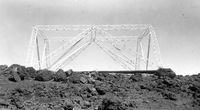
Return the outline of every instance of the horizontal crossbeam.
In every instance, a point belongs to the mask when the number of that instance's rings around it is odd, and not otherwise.
[[[136,39],[140,36],[111,36],[114,38],[119,40],[120,41],[133,41],[138,40]],[[68,41],[74,38],[74,36],[67,36],[63,37],[48,37],[48,40],[51,41],[56,41],[54,42],[61,41]],[[99,36],[95,39],[97,39],[101,41],[106,41],[105,38],[105,36],[101,37],[103,36]],[[84,40],[83,38],[83,41],[87,41],[89,39],[91,38],[89,36],[87,40],[87,38],[86,36]],[[107,35],[106,38],[108,37]]]
[[[89,28],[97,28],[101,30],[142,30],[147,28],[151,25],[145,24],[134,24],[136,25],[130,24],[120,24],[118,25],[95,25],[97,26],[91,25],[36,25],[35,27],[39,29],[37,30],[48,30],[46,31],[51,30],[57,31],[70,30],[75,30],[73,31],[80,30],[85,30]]]

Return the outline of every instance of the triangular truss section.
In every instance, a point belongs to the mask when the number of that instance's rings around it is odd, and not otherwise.
[[[29,46],[28,51],[26,66],[37,66],[39,70],[44,68],[56,70],[64,68],[68,64],[72,61],[92,43],[94,43],[106,53],[115,61],[119,64],[126,70],[146,70],[154,68],[155,69],[162,67],[162,64],[159,47],[158,43],[154,29],[151,25],[145,25],[141,24],[137,25],[128,24],[124,25],[95,25],[97,26],[91,25],[36,25],[33,29]],[[67,31],[65,32],[78,31],[83,31],[75,36],[68,36],[60,37],[56,36],[52,37],[45,33],[50,31],[55,32]],[[125,35],[119,34],[118,36],[110,34],[110,31],[117,34],[123,31],[139,31],[139,35]],[[51,51],[50,46],[50,42],[59,42],[64,40],[64,43],[57,48]],[[127,41],[135,41],[135,48],[133,49],[130,47],[128,48],[133,52],[128,52],[126,48],[127,46],[132,46],[126,44]],[[142,42],[145,37],[149,40],[145,45],[147,48],[143,50],[143,44]],[[42,46],[39,41],[42,39],[43,43]],[[155,56],[153,58],[149,56]],[[34,55],[37,56],[35,59]]]

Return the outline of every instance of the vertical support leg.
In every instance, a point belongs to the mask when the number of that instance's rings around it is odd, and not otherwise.
[[[156,58],[156,63],[158,67],[162,67],[162,62],[161,58],[160,51],[158,43],[155,32],[152,26],[150,26],[149,29],[150,29],[150,33],[151,39],[153,45],[155,60]]]
[[[140,69],[146,68],[145,67],[145,63],[146,64],[144,56],[144,52],[143,49],[141,41],[140,44],[140,55],[139,53],[140,57],[140,61],[142,57],[143,65],[144,63],[143,68],[141,68],[141,67],[140,65]]]
[[[142,56],[144,60],[144,56],[142,52],[143,51],[142,47],[141,42],[143,38],[144,37],[149,34],[149,29],[148,28],[144,30],[138,38],[137,41],[136,54],[136,63],[135,70],[140,70],[140,66],[141,56]]]
[[[39,48],[38,35],[36,38],[37,51],[38,63],[39,69],[41,69],[40,58]]]
[[[148,66],[150,53],[150,46],[151,38],[149,34],[148,48],[147,53],[146,66],[146,70],[148,70]]]
[[[44,63],[45,57],[45,53],[47,42],[46,44],[46,39],[44,39],[44,46],[42,59],[41,64],[42,68],[45,68]]]
[[[93,42],[94,38],[93,40],[94,34],[93,36],[94,30],[92,27],[91,32],[90,42]]]
[[[95,41],[96,40],[97,30],[96,28],[94,31],[94,40],[92,41]]]
[[[96,30],[97,29],[93,28],[92,27],[91,34],[90,42],[94,42],[96,38]]]
[[[49,54],[49,43],[47,39],[45,41],[46,45],[45,52],[45,57],[46,57],[45,60],[46,64],[46,68],[49,68],[50,64],[50,59],[51,58],[47,57]]]
[[[137,42],[136,55],[136,63],[135,70],[139,70],[140,68],[140,52],[141,54],[140,50],[141,52],[140,39],[138,39]]]
[[[35,26],[32,30],[31,39],[29,44],[27,57],[26,60],[26,66],[32,66],[34,54],[35,49],[36,45],[36,38],[38,30]]]

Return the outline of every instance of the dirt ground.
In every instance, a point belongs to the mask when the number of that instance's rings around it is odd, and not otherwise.
[[[169,69],[163,69],[161,68],[156,71],[154,75],[141,74],[127,75],[122,74],[118,73],[117,74],[111,73],[99,73],[95,71],[87,72],[74,72],[71,70],[66,71],[60,70],[55,72],[47,70],[36,70],[31,67],[26,67],[14,64],[9,67],[5,65],[0,65],[0,110],[200,110],[200,74],[188,76],[175,75],[173,71]]]

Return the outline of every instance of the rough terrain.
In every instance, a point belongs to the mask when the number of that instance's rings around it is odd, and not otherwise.
[[[47,70],[36,70],[31,67],[26,67],[14,64],[9,67],[5,65],[0,65],[0,108],[3,110],[200,110],[200,74],[193,75],[189,76],[185,76],[177,75],[170,69],[165,69],[161,68],[156,71],[154,75],[141,74],[127,75],[111,73],[99,73],[95,71],[87,72],[73,72],[73,70],[63,71],[61,69],[55,72]]]

